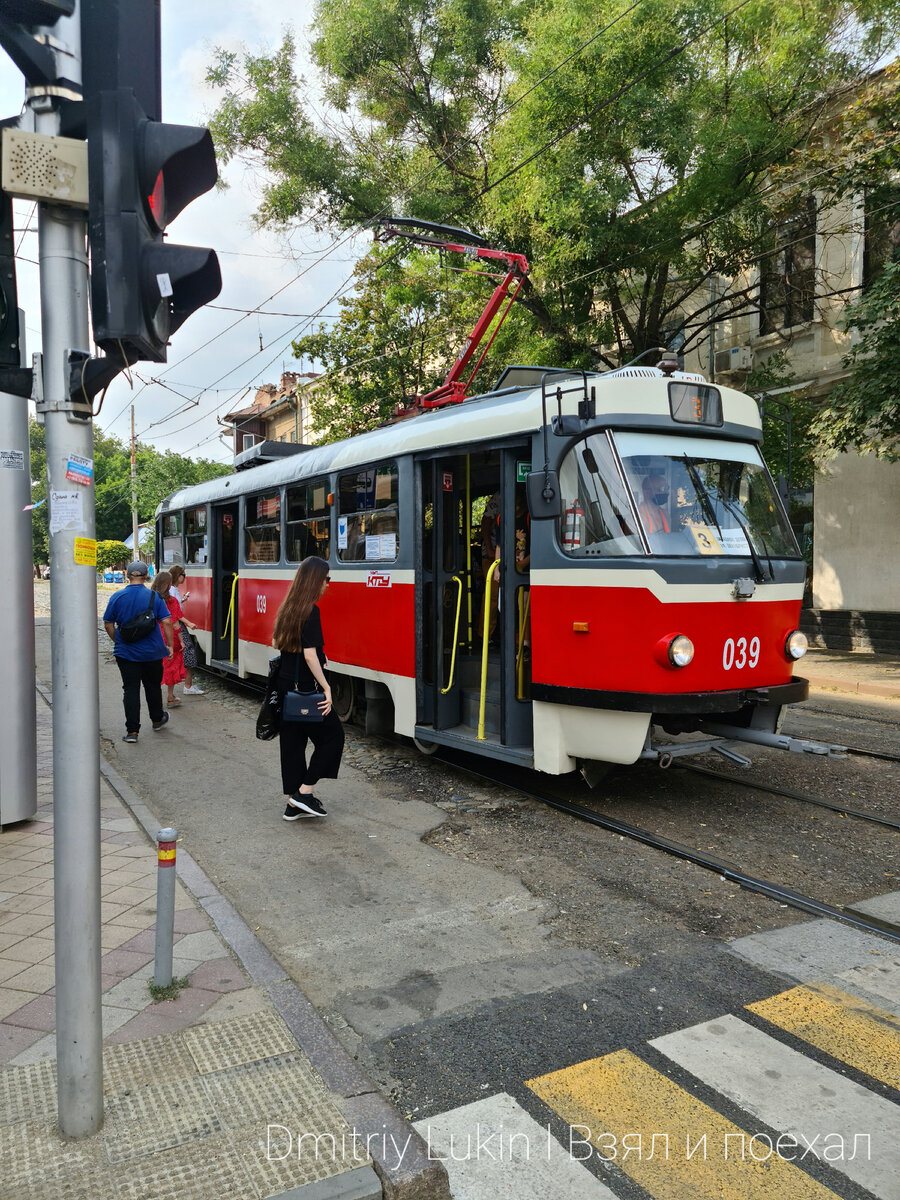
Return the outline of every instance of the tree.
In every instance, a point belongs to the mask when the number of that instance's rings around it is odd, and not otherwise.
[[[273,55],[220,55],[209,77],[225,94],[211,125],[223,160],[238,155],[264,169],[259,223],[286,227],[299,220],[342,231],[389,211],[469,226],[498,244],[528,254],[534,270],[520,297],[506,337],[516,359],[573,366],[614,365],[655,345],[700,346],[712,321],[759,307],[757,285],[711,299],[711,282],[751,266],[772,249],[769,223],[780,211],[766,173],[804,143],[838,88],[857,78],[896,29],[897,0],[758,0],[738,6],[728,0],[645,0],[626,9],[621,0],[551,0],[511,5],[502,0],[322,0],[316,10],[314,52],[328,107],[320,122],[294,69],[291,38]],[[443,355],[445,369],[459,346]]]
[[[111,567],[123,567],[131,561],[132,553],[123,542],[115,540],[104,540],[97,543],[97,565],[98,571]]]

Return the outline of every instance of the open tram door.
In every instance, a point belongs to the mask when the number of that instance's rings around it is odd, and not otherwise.
[[[531,765],[532,747],[527,543],[529,535],[523,485],[517,483],[530,469],[530,446],[525,445],[448,455],[422,456],[417,463],[418,562],[416,584],[417,658],[417,741],[421,748],[445,744]],[[485,625],[487,629],[487,655],[483,653]]]
[[[213,585],[211,666],[236,672],[238,668],[239,645],[238,636],[238,574],[240,535],[239,504],[235,502],[222,505],[213,505],[212,551]]]

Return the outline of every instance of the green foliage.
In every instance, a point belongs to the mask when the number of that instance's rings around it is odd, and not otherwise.
[[[124,568],[133,558],[132,552],[123,542],[115,540],[104,540],[97,543],[97,570],[101,571],[109,567],[115,567]]]
[[[783,475],[789,482],[791,489],[810,489],[814,482],[816,438],[810,430],[819,413],[819,404],[809,399],[804,390],[771,396],[766,393],[793,385],[797,380],[789,364],[790,355],[786,349],[774,353],[759,367],[749,372],[743,390],[759,399],[763,415],[763,455],[773,476]]]
[[[769,170],[790,160],[843,87],[863,74],[894,35],[900,10],[899,0],[752,0],[734,12],[733,0],[553,0],[318,0],[312,49],[326,99],[322,115],[295,69],[291,34],[273,54],[220,53],[208,77],[223,95],[211,126],[223,159],[239,156],[262,172],[259,223],[349,230],[388,212],[470,227],[496,244],[527,254],[533,270],[496,345],[512,361],[574,366],[613,365],[682,334],[688,352],[708,338],[708,321],[756,311],[756,287],[709,305],[710,279],[751,267],[768,245],[769,227],[791,189],[771,189]],[[369,427],[412,392],[424,390],[462,345],[466,321],[485,297],[466,280],[468,295],[408,257],[400,293],[395,275],[378,255],[360,268],[358,298],[345,305],[339,324],[296,343],[330,372],[323,424],[334,433]],[[402,356],[403,366],[351,367],[381,354]],[[432,355],[425,344],[430,334],[457,337]],[[432,280],[436,295],[408,296],[416,280]]]
[[[130,533],[132,528],[131,497],[132,493],[130,447],[95,427],[93,444],[96,535],[99,541],[119,541]],[[136,490],[138,517],[141,524],[152,524],[156,508],[162,499],[179,488],[230,473],[230,467],[208,460],[190,460],[171,451],[161,452],[138,442],[136,457]],[[30,427],[32,478],[38,481],[32,489],[33,501],[46,497],[46,454],[44,428],[32,420]],[[45,504],[33,511],[34,562],[46,562],[49,558],[48,510]]]

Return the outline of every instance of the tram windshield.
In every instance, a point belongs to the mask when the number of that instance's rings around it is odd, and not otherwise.
[[[566,507],[561,536],[564,551],[579,556],[639,555],[647,552],[664,556],[747,555],[753,551],[762,556],[800,557],[800,551],[757,447],[721,439],[620,431],[593,434],[575,446],[560,467],[560,484]]]

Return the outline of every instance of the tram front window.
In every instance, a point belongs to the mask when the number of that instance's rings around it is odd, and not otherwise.
[[[749,555],[748,537],[758,555],[796,558],[801,555],[769,474],[755,445],[710,438],[688,438],[676,435],[620,431],[613,434],[594,434],[572,449],[559,473],[567,510],[562,532],[563,548],[577,554],[644,553],[640,542],[635,549],[623,549],[624,527],[629,520],[634,531],[639,526],[651,554],[671,556],[731,555],[743,557]],[[578,495],[578,506],[584,509],[582,550],[566,545],[566,530],[574,528],[569,516],[574,495]],[[596,507],[600,506],[604,529],[610,529],[605,509],[613,509],[623,535],[598,539]],[[609,444],[611,438],[624,474],[624,481]],[[628,540],[639,541],[636,533]]]

